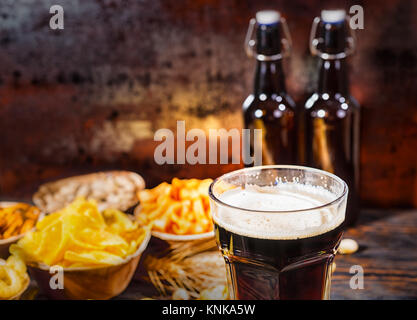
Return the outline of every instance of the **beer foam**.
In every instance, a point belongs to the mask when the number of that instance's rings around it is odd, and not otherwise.
[[[275,186],[260,187],[248,185],[244,189],[236,188],[223,193],[218,197],[222,202],[231,206],[253,211],[246,211],[219,205],[212,215],[215,223],[232,232],[245,236],[263,239],[294,239],[310,237],[325,233],[337,227],[343,222],[345,214],[345,207],[330,206],[318,209],[313,209],[329,203],[338,198],[335,194],[323,188],[299,183],[282,183]],[[307,211],[293,211],[295,210],[309,210]]]

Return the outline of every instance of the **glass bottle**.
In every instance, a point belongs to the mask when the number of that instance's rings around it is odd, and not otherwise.
[[[319,58],[319,78],[317,88],[304,105],[305,124],[304,141],[305,149],[306,165],[322,169],[335,174],[347,182],[349,189],[349,194],[345,222],[345,226],[351,226],[356,222],[359,212],[359,154],[360,108],[358,103],[350,93],[346,58],[354,51],[354,40],[353,33],[350,29],[344,10],[323,10],[320,17],[314,20],[311,33],[310,45],[311,53]]]
[[[256,19],[251,19],[246,40],[247,52],[249,56],[257,58],[254,82],[254,91],[246,99],[243,104],[243,111],[245,128],[252,129],[262,129],[261,141],[251,140],[251,154],[253,154],[254,144],[262,142],[262,165],[281,164],[295,164],[297,152],[296,133],[295,103],[287,92],[285,84],[285,76],[282,63],[282,59],[290,54],[291,40],[285,20],[277,11],[268,10],[257,12]],[[256,34],[255,40],[251,37]]]

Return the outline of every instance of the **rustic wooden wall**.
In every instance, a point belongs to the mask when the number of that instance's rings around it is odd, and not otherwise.
[[[314,85],[316,61],[308,55],[308,37],[312,19],[325,7],[361,5],[365,8],[365,29],[358,32],[358,52],[351,60],[352,91],[363,106],[362,146],[361,150],[362,196],[365,204],[375,206],[417,206],[417,4],[414,0],[370,1],[329,1],[279,0],[274,1],[224,0],[36,0],[2,0],[0,4],[0,199],[28,198],[40,182],[77,173],[104,169],[125,168],[141,172],[151,186],[171,176],[216,176],[234,166],[157,166],[153,158],[154,147],[153,134],[159,128],[173,128],[176,120],[186,120],[187,128],[241,127],[240,105],[251,89],[254,61],[247,59],[243,50],[243,41],[249,19],[258,9],[271,8],[280,10],[287,18],[294,43],[294,55],[286,63],[289,91],[301,102]],[[49,30],[49,7],[53,4],[63,5],[65,12],[65,30]]]

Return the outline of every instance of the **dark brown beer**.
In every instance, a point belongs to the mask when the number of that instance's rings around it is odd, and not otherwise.
[[[325,286],[330,284],[329,278],[330,266],[333,260],[335,251],[340,241],[342,234],[342,230],[340,226],[335,229],[320,235],[294,240],[275,240],[249,237],[231,232],[215,223],[215,229],[217,240],[225,257],[227,267],[231,277],[236,279],[235,293],[236,299],[245,300],[297,299],[324,299],[327,291]]]
[[[216,240],[226,262],[229,291],[231,299],[329,299],[330,292],[331,265],[341,238],[348,191],[346,183],[334,175],[317,169],[295,166],[275,165],[277,166],[261,166],[239,170],[224,175],[214,181],[209,190],[211,211],[215,228]]]

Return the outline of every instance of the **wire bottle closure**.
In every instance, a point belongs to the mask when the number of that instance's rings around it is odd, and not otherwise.
[[[348,45],[345,51],[333,54],[326,53],[317,48],[319,44],[323,43],[323,38],[317,38],[317,28],[320,22],[322,21],[320,17],[315,17],[312,25],[309,44],[310,44],[310,51],[313,56],[317,56],[324,60],[336,60],[343,59],[354,53],[356,44],[356,39],[354,31],[349,27],[349,35],[346,39]],[[347,15],[345,19],[348,25],[349,25],[349,18]]]
[[[280,21],[283,29],[284,36],[281,41],[283,48],[282,52],[277,54],[271,55],[258,54],[255,49],[256,45],[256,41],[254,37],[255,29],[257,22],[255,18],[250,19],[248,30],[245,39],[245,49],[246,53],[250,58],[255,57],[259,61],[273,61],[280,60],[286,57],[290,56],[292,46],[292,42],[288,27],[285,18],[280,17]]]

